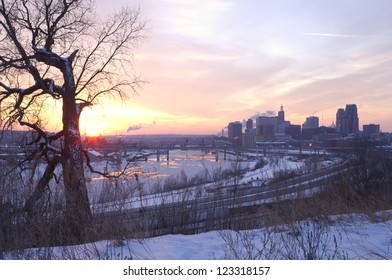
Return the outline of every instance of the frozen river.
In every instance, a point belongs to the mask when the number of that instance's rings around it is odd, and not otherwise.
[[[162,150],[158,161],[157,154],[151,154],[146,160],[142,160],[129,163],[126,159],[121,160],[121,164],[117,163],[96,162],[92,163],[97,170],[108,170],[114,173],[125,168],[129,164],[126,172],[129,176],[125,179],[120,179],[122,187],[138,187],[143,186],[144,192],[148,192],[160,182],[163,183],[171,177],[175,179],[180,176],[190,179],[196,177],[202,178],[208,180],[213,178],[214,174],[223,172],[228,170],[241,169],[253,167],[255,162],[244,157],[228,153],[226,155],[226,160],[223,152],[219,152],[218,156],[213,152],[197,150],[170,150],[169,155],[169,162],[167,159],[167,155],[166,151]],[[86,177],[90,178],[89,183],[91,190],[99,190],[100,193],[102,187],[108,187],[116,180],[107,180],[95,174],[88,173]],[[133,156],[127,156],[128,159]]]
[[[237,156],[227,153],[225,161],[223,152],[219,152],[217,157],[215,153],[198,150],[171,150],[169,154],[169,160],[168,162],[166,152],[161,154],[159,162],[156,155],[150,156],[147,161],[137,162],[141,170],[148,173],[155,172],[164,176],[177,175],[184,171],[189,176],[194,176],[205,170],[211,170],[219,168],[224,169],[222,170],[231,168],[234,163],[240,161],[244,166],[247,162],[246,157]]]
[[[88,174],[90,194],[94,196],[107,192],[111,193],[113,190],[123,198],[138,195],[141,191],[143,194],[160,193],[166,191],[193,186],[224,179],[225,178],[229,179],[234,173],[238,174],[242,173],[241,179],[241,183],[246,184],[256,180],[263,180],[273,178],[275,174],[281,170],[292,170],[299,173],[306,172],[305,168],[311,163],[305,158],[300,158],[297,156],[272,156],[264,157],[256,153],[239,156],[232,153],[227,153],[225,159],[223,151],[216,156],[215,152],[210,152],[199,150],[170,150],[169,161],[167,161],[167,154],[165,150],[161,151],[159,161],[157,155],[145,150],[144,154],[150,154],[147,160],[131,162],[130,164],[125,158],[117,163],[94,162],[95,168],[102,170],[105,169],[114,174],[123,169],[129,164],[125,172],[128,176],[118,179],[105,179],[95,174]],[[321,162],[311,164],[324,165],[333,164],[333,160],[329,162],[325,160]],[[255,169],[256,164],[262,160],[265,162]],[[126,154],[128,159],[135,155]]]

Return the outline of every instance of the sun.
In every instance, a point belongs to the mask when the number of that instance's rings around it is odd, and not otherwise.
[[[108,125],[106,121],[103,113],[98,111],[99,110],[94,110],[87,108],[86,108],[81,115],[79,126],[80,126],[80,132],[82,135],[91,136],[98,136],[104,134],[108,128]]]
[[[80,131],[82,135],[93,137],[93,136],[97,136],[102,135],[103,132],[100,126],[99,128],[99,125],[93,124],[91,123],[84,126],[81,125]]]

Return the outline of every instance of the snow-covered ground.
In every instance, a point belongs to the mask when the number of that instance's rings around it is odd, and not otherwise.
[[[75,246],[48,248],[32,249],[11,253],[7,253],[3,256],[7,259],[27,258],[34,259],[50,258],[55,259],[128,259],[151,260],[210,260],[233,259],[306,259],[306,256],[313,256],[318,259],[392,259],[392,211],[378,213],[370,218],[366,215],[356,214],[331,217],[327,223],[316,224],[309,221],[304,221],[277,227],[243,231],[214,231],[193,235],[169,235],[141,240],[109,240]]]

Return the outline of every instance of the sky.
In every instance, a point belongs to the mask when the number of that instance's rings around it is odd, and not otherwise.
[[[96,7],[100,14],[107,15],[118,10],[123,6],[140,7],[144,19],[148,21],[145,40],[134,52],[134,69],[147,83],[134,95],[121,103],[113,100],[83,111],[81,127],[89,134],[156,134],[165,133],[188,134],[217,134],[232,121],[240,121],[268,111],[278,112],[283,104],[287,119],[293,124],[303,124],[307,116],[314,115],[320,117],[320,124],[328,126],[334,123],[337,109],[349,104],[357,104],[361,130],[363,124],[376,123],[381,125],[382,131],[392,131],[392,0],[244,0],[200,0],[196,1],[178,0],[124,0],[114,1],[96,0]]]

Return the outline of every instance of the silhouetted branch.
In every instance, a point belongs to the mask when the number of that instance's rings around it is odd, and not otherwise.
[[[106,178],[120,178],[126,175],[126,170],[135,165],[133,163],[131,164],[132,161],[128,161],[126,165],[121,171],[116,171],[115,173],[117,174],[113,175],[113,174],[106,171],[101,171],[94,169],[94,168],[91,164],[91,160],[88,154],[88,152],[87,150],[83,150],[84,155],[86,159],[86,164],[89,169],[91,173],[94,173],[102,176]]]
[[[40,179],[39,180],[33,192],[30,197],[26,200],[25,205],[23,210],[27,212],[27,213],[30,218],[34,216],[35,208],[37,201],[44,195],[45,191],[48,187],[49,182],[51,181],[55,174],[55,170],[60,161],[60,157],[55,157],[50,161],[48,162],[44,173]]]

